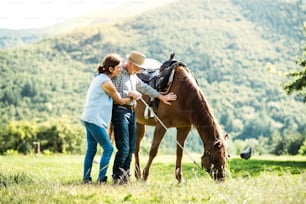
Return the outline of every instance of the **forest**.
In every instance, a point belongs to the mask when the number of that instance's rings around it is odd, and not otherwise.
[[[192,0],[187,2],[182,0],[173,2],[166,6],[157,8],[110,23],[100,18],[93,23],[53,35],[31,33],[31,38],[22,38],[22,31],[12,37],[2,34],[0,40],[2,47],[0,51],[0,116],[0,155],[12,151],[31,153],[34,141],[40,141],[42,152],[81,153],[85,148],[84,130],[79,120],[84,104],[87,89],[97,65],[106,54],[114,52],[124,56],[132,50],[144,52],[149,58],[153,58],[162,62],[168,59],[171,53],[175,53],[176,59],[186,64],[195,76],[223,130],[230,135],[230,151],[236,155],[247,146],[253,146],[256,154],[291,154],[306,154],[306,108],[302,98],[297,95],[287,95],[282,86],[288,80],[286,73],[299,68],[295,63],[296,57],[303,55],[302,47],[305,43],[305,36],[303,32],[303,20],[305,8],[301,1],[295,0],[286,1],[282,0],[272,1],[252,0],[204,1]],[[175,152],[175,130],[169,129],[160,149],[163,153]],[[203,146],[194,129],[186,142],[187,149],[196,152],[202,152]],[[153,128],[148,129],[142,150],[147,152],[152,138]],[[31,41],[19,43],[24,39]]]

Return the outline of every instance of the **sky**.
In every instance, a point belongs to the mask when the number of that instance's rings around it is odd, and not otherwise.
[[[17,29],[40,28],[49,26],[54,24],[59,23],[72,18],[92,12],[98,11],[115,7],[129,0],[0,0],[0,28]]]

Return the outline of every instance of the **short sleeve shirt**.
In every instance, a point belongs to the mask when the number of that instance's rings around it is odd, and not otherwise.
[[[110,79],[107,75],[103,74],[99,74],[93,79],[87,92],[86,102],[85,105],[84,110],[81,117],[81,120],[86,122],[95,124],[96,125],[101,127],[108,128],[111,119],[112,111],[113,100],[112,99],[105,91],[101,86],[104,82],[109,81],[110,81]]]

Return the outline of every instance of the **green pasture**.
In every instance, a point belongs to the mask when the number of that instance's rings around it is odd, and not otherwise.
[[[127,185],[120,186],[112,184],[110,179],[106,185],[100,186],[95,184],[89,185],[82,184],[83,155],[47,155],[29,156],[14,155],[10,156],[0,156],[0,203],[137,203],[141,204],[146,203],[242,203],[306,203],[306,157],[296,157],[284,156],[280,157],[270,156],[253,157],[249,160],[243,160],[238,157],[232,157],[229,161],[226,181],[221,183],[213,181],[207,174],[191,161],[188,157],[184,156],[183,167],[183,175],[185,180],[184,184],[177,184],[174,176],[175,156],[171,155],[158,155],[152,165],[148,182],[137,181],[132,175],[131,182]],[[93,178],[97,178],[98,163],[93,164]],[[196,161],[200,162],[200,155],[191,155]],[[142,157],[142,167],[148,158]],[[111,165],[107,175],[111,177]]]

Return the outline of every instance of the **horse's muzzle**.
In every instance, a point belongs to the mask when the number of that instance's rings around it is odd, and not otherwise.
[[[210,176],[216,181],[218,181],[222,182],[226,179],[225,178],[224,170],[220,169],[212,169],[210,172]]]

